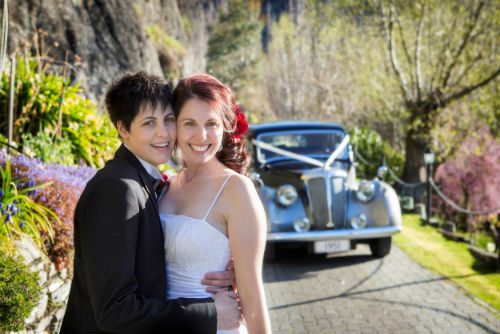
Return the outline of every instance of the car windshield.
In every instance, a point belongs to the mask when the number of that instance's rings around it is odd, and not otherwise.
[[[344,138],[344,132],[337,130],[311,130],[304,131],[263,133],[257,137],[257,140],[273,146],[277,148],[305,156],[322,160],[326,160],[334,151]],[[292,159],[278,153],[272,152],[259,146],[257,153],[258,160],[262,163],[286,159]],[[348,159],[348,150],[346,146],[337,159]]]

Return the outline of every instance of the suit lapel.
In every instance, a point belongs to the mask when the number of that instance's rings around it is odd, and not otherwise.
[[[156,195],[154,192],[153,186],[152,186],[154,181],[152,177],[149,174],[145,175],[142,173],[140,173],[139,176],[144,187],[149,197],[149,199],[152,203],[153,207],[155,210],[159,218],[159,211],[157,202]]]
[[[124,160],[135,167],[137,169],[142,186],[144,187],[152,204],[154,209],[159,217],[159,211],[156,196],[154,192],[153,186],[155,179],[146,171],[144,167],[132,152],[131,152],[122,144],[116,152],[115,154],[115,158]]]

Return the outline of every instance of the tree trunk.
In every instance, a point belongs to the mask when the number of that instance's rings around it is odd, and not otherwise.
[[[420,133],[415,133],[415,130],[409,130],[406,136],[405,144],[406,156],[402,179],[408,183],[418,183],[425,182],[427,177],[424,159],[424,153],[428,150],[429,144],[423,139],[424,135]],[[416,202],[422,202],[426,187],[422,186],[424,185],[416,187],[409,187],[401,186],[405,195],[413,195]]]

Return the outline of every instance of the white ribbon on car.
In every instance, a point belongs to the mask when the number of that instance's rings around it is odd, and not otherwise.
[[[331,165],[334,161],[337,158],[347,145],[348,144],[350,139],[349,135],[346,135],[342,141],[332,154],[330,156],[324,164],[324,169],[329,169]]]
[[[347,134],[342,141],[332,154],[329,157],[325,163],[321,161],[301,154],[299,154],[279,148],[267,143],[253,139],[252,143],[258,147],[286,157],[301,161],[316,166],[320,167],[326,170],[330,169],[330,166],[339,155],[349,142],[349,137]]]

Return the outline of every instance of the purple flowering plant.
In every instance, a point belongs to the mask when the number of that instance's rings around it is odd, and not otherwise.
[[[70,265],[71,255],[73,248],[73,214],[79,197],[89,179],[94,176],[96,170],[90,167],[82,166],[64,166],[57,164],[46,164],[35,158],[31,158],[22,154],[10,156],[11,169],[13,177],[24,180],[32,180],[33,185],[47,184],[42,188],[38,188],[29,193],[29,197],[35,202],[48,208],[54,212],[58,219],[51,219],[51,224],[54,232],[53,239],[47,234],[42,233],[44,244],[49,256],[59,270]],[[0,165],[4,165],[8,159],[5,151],[0,150]],[[21,183],[19,188],[28,187],[27,181]]]
[[[1,182],[0,195],[0,239],[2,244],[7,250],[11,250],[13,246],[13,241],[25,235],[30,236],[41,249],[44,249],[44,239],[50,242],[53,240],[54,232],[51,221],[58,221],[58,217],[53,211],[30,198],[29,194],[38,190],[46,186],[47,184],[35,185],[32,179],[25,180],[13,177],[10,162],[8,158],[0,169]]]

